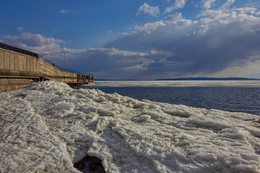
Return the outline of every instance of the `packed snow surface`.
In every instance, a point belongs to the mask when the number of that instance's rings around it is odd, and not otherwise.
[[[42,82],[20,90],[0,94],[0,172],[78,172],[72,165],[88,155],[100,158],[106,172],[133,172],[148,173],[157,172],[180,173],[223,172],[228,173],[249,172],[253,173],[260,172],[260,116],[243,113],[234,113],[217,110],[202,109],[185,106],[154,102],[146,100],[139,101],[134,99],[116,94],[107,94],[99,90],[91,89],[84,89],[74,90],[65,84],[52,82]]]

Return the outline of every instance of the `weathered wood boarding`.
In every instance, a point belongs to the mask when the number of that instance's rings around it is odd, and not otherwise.
[[[9,83],[9,85],[16,85],[22,83],[22,84],[27,83],[31,83],[35,81],[50,80],[64,82],[74,86],[84,84],[88,84],[93,82],[93,75],[89,74],[85,74],[77,73],[73,72],[63,71],[57,67],[53,64],[48,62],[41,58],[39,58],[38,54],[21,49],[1,43],[0,44],[0,91],[11,90],[12,87],[7,88],[2,86],[9,86],[5,83]]]

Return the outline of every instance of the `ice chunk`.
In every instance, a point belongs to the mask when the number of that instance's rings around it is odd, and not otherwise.
[[[142,122],[146,122],[150,120],[151,117],[149,115],[143,114],[132,118],[132,121],[142,123]]]

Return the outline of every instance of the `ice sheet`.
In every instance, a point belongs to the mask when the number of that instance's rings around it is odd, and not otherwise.
[[[260,80],[188,80],[180,81],[176,80],[174,81],[167,80],[159,80],[155,81],[97,81],[92,85],[95,86],[116,87],[260,87]]]
[[[72,165],[87,155],[95,156],[101,159],[106,172],[164,172],[191,172],[250,172],[255,173],[260,172],[260,116],[243,113],[234,113],[217,110],[211,110],[195,108],[182,105],[175,105],[144,100],[140,101],[116,94],[107,94],[99,90],[89,89],[82,89],[76,90],[72,89],[65,84],[46,81],[17,91],[2,93],[0,95],[0,172],[78,172]]]

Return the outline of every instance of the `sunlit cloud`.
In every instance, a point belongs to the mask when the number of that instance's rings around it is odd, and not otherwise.
[[[203,8],[206,9],[210,9],[215,2],[217,0],[202,0],[203,4]]]
[[[143,4],[143,5],[139,7],[137,11],[137,15],[142,15],[140,14],[151,16],[157,16],[160,12],[160,11],[158,7],[151,6],[146,3]]]
[[[50,57],[54,56],[58,53],[59,53],[61,49],[60,45],[63,41],[59,39],[48,37],[44,36],[40,34],[26,33],[21,33],[21,34],[17,36],[9,35],[4,36],[0,36],[0,41],[14,46],[35,52],[45,57]]]
[[[174,10],[184,8],[185,4],[186,4],[186,0],[175,0],[175,3],[166,8],[164,12],[167,13],[169,13],[173,11]]]

